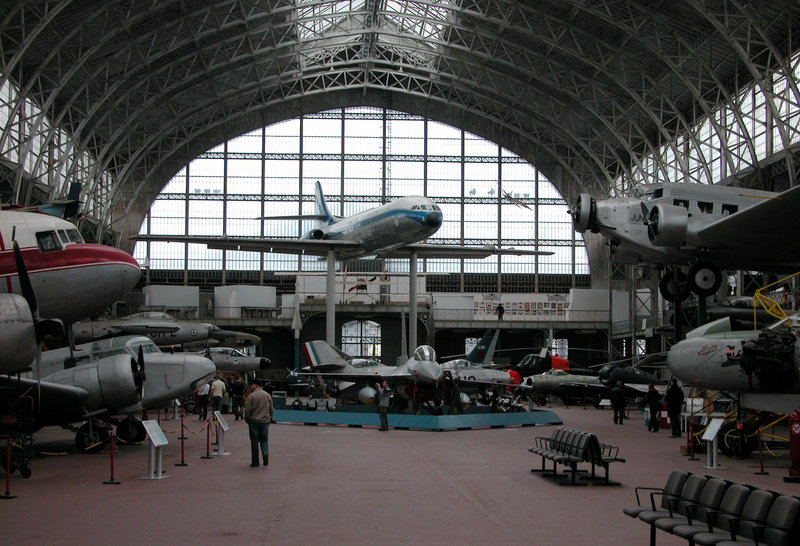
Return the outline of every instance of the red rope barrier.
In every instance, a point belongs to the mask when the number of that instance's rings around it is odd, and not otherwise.
[[[120,484],[121,482],[115,480],[114,451],[115,453],[115,436],[113,430],[110,433],[110,479],[101,483],[106,484]]]

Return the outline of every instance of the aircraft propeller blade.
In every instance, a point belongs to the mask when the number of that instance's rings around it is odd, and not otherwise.
[[[642,210],[643,219],[644,225],[648,225],[649,219],[649,215],[650,213],[647,207],[643,201],[639,203]]]
[[[13,251],[22,294],[29,306],[34,321],[38,321],[38,304],[22,254],[17,241],[13,239]]]
[[[140,343],[137,358],[138,369],[138,373],[140,376],[143,383],[146,379],[145,366],[143,347]]]

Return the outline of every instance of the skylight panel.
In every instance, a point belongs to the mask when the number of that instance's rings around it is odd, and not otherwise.
[[[385,0],[385,17],[395,25],[401,33],[409,34],[424,40],[438,40],[443,32],[448,16],[449,1],[419,2],[396,0]]]
[[[334,27],[336,23],[353,12],[364,10],[365,0],[338,0],[327,2],[321,2],[317,0],[295,0],[298,7],[297,12],[297,33],[300,40],[323,36],[328,30]]]

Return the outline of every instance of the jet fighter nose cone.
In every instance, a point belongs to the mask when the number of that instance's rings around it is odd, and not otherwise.
[[[429,213],[426,218],[426,225],[433,228],[437,228],[441,226],[443,218],[442,213],[438,211],[434,211]]]
[[[419,379],[422,381],[431,382],[436,382],[442,379],[443,375],[443,371],[440,365],[435,362],[420,362],[416,371]]]

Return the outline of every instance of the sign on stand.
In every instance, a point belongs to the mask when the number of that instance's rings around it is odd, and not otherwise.
[[[142,422],[148,438],[148,471],[147,475],[141,479],[162,479],[170,477],[162,474],[162,469],[163,447],[168,445],[168,441],[163,431],[160,427],[157,420],[146,420]]]
[[[717,437],[724,420],[720,418],[713,418],[700,439],[706,442],[707,446],[707,464],[702,468],[715,469],[722,468],[718,463],[719,459],[718,446],[718,441]]]
[[[217,450],[212,454],[215,456],[226,455],[230,455],[230,453],[225,451],[225,435],[228,430],[229,432],[229,426],[220,411],[214,411],[214,416],[217,422],[218,433],[217,438]]]

